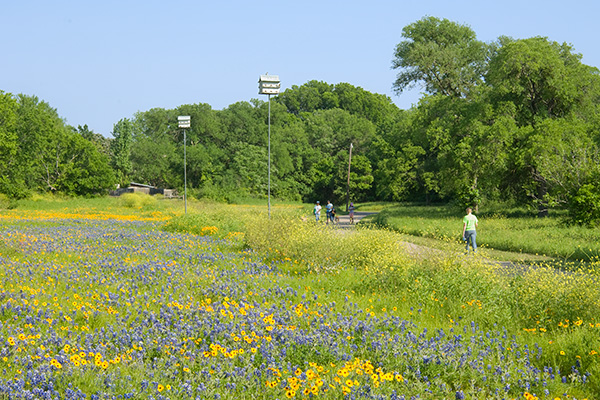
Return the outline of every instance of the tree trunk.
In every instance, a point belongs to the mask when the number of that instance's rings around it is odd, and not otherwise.
[[[548,203],[546,199],[547,191],[547,185],[545,180],[539,181],[538,192],[538,197],[539,201],[538,206],[538,218],[544,218],[548,217]]]
[[[477,176],[474,177],[474,182],[472,187],[474,195],[475,193],[477,197],[473,202],[474,210],[475,215],[476,214],[478,214],[479,206],[479,200],[477,184]]]

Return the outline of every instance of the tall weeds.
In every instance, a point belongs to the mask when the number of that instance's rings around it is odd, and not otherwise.
[[[444,313],[453,317],[468,316],[487,326],[498,324],[520,329],[525,327],[540,326],[550,330],[559,328],[560,324],[566,320],[582,320],[593,324],[600,313],[600,288],[595,279],[596,273],[572,272],[562,273],[547,265],[525,267],[517,265],[503,266],[482,257],[465,257],[459,252],[443,252],[422,248],[417,256],[408,253],[400,235],[392,231],[377,229],[360,229],[348,232],[297,218],[279,218],[268,220],[259,217],[248,219],[245,224],[245,242],[247,246],[272,258],[287,259],[304,265],[311,272],[330,271],[359,270],[365,276],[360,280],[365,287],[353,286],[354,291],[383,291],[409,297],[420,303],[438,306],[444,302]]]

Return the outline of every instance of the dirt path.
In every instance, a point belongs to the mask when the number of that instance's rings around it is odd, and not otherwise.
[[[405,250],[410,256],[418,259],[439,258],[447,257],[448,255],[461,256],[462,262],[471,263],[473,259],[473,254],[465,255],[464,244],[459,244],[454,248],[440,249],[416,244],[406,241],[400,241],[399,246]],[[486,263],[495,265],[506,273],[513,273],[516,271],[523,271],[533,267],[528,265],[511,261],[503,261],[486,257],[484,250],[482,255],[480,250],[477,258]],[[339,220],[334,226],[341,233],[348,233],[355,228],[357,223],[363,218],[370,215],[377,214],[377,212],[355,212],[354,219],[354,224],[350,224],[350,220],[348,215],[340,215]]]
[[[398,243],[413,257],[427,257],[433,255],[433,254],[438,255],[444,254],[446,251],[415,244],[410,242],[402,241]],[[355,212],[354,217],[354,223],[350,224],[350,219],[348,215],[339,215],[339,221],[333,226],[341,230],[351,230],[355,228],[357,223],[363,218],[367,216],[377,214],[377,212]]]
[[[448,252],[454,253],[456,255],[464,255],[464,244],[461,244],[454,249],[449,250],[449,249],[444,250],[425,246],[416,244],[406,241],[402,241],[398,243],[407,253],[413,257],[422,259],[434,257],[443,257],[449,254]],[[355,212],[353,225],[350,223],[350,219],[348,215],[340,215],[339,220],[334,226],[344,232],[346,232],[355,228],[357,223],[363,218],[370,215],[377,214],[377,212]],[[509,267],[516,265],[512,262],[508,261],[490,260],[485,261],[496,264],[501,267]],[[465,261],[469,262],[472,259],[469,257],[465,257]]]
[[[335,226],[340,229],[353,229],[360,220],[366,216],[376,214],[376,212],[359,212],[355,211],[354,216],[354,224],[350,224],[350,219],[348,215],[340,215],[339,218],[339,222],[336,223]]]

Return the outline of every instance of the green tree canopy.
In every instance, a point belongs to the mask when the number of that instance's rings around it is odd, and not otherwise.
[[[600,97],[600,79],[597,69],[581,64],[581,55],[573,53],[571,46],[550,41],[542,37],[507,41],[491,60],[486,80],[492,90],[491,101],[497,105],[507,102],[515,105],[515,119],[519,125],[534,125],[544,119],[565,117],[576,111],[580,115],[593,111],[593,104],[597,104]]]
[[[24,189],[24,182],[22,182],[22,178],[15,175],[17,164],[17,153],[19,148],[18,139],[18,135],[16,130],[17,122],[17,114],[18,104],[11,94],[0,91],[0,192],[14,196],[17,192]]]
[[[403,28],[402,35],[405,39],[396,46],[395,57],[392,63],[392,68],[400,70],[394,83],[394,88],[398,93],[419,83],[423,83],[426,91],[433,94],[438,93],[455,97],[465,97],[481,82],[486,70],[489,47],[484,43],[477,40],[475,34],[471,28],[448,20],[431,17],[426,17]]]
[[[131,160],[131,150],[133,137],[137,134],[138,127],[134,121],[124,118],[114,125],[113,132],[114,139],[112,140],[110,145],[111,157],[111,165],[115,173],[118,183],[124,186],[128,184],[130,180],[133,168]]]

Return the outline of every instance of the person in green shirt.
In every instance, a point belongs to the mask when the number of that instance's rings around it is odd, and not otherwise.
[[[477,250],[476,237],[476,229],[478,225],[478,220],[476,216],[472,214],[472,210],[470,207],[466,209],[467,214],[463,218],[463,230],[462,235],[463,239],[466,243],[466,255],[469,251],[469,241],[475,254]]]

